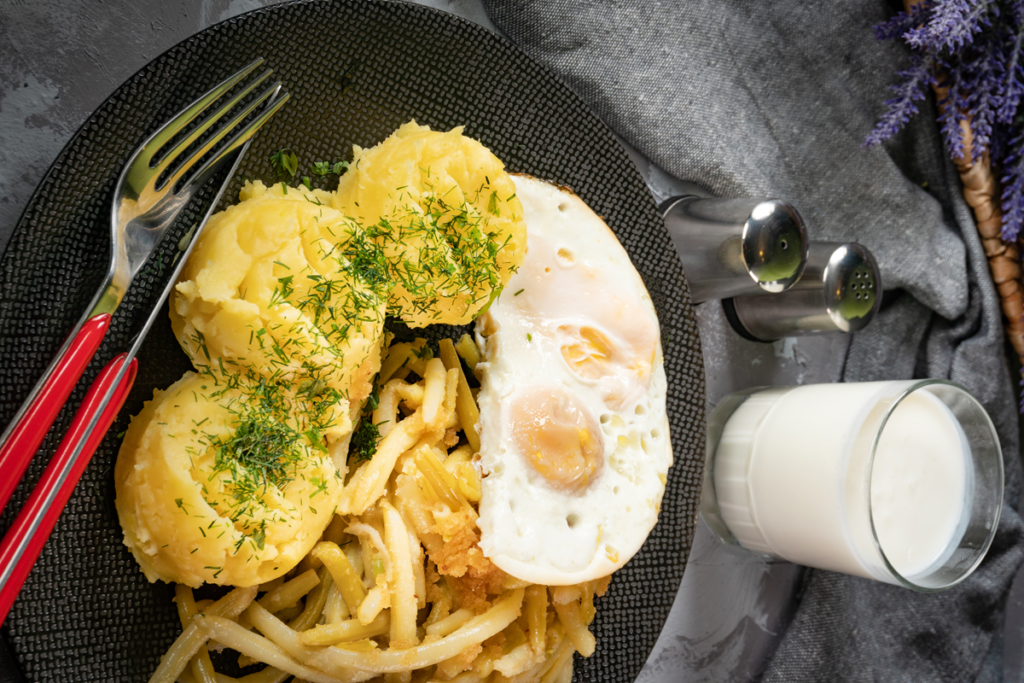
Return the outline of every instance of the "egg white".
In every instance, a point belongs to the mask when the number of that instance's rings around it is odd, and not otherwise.
[[[620,243],[604,222],[579,198],[546,182],[514,175],[517,194],[524,208],[528,239],[526,259],[477,326],[477,338],[484,351],[484,362],[477,366],[481,377],[480,406],[482,496],[479,521],[482,551],[502,570],[520,579],[546,585],[570,585],[608,575],[626,563],[640,547],[656,522],[672,457],[666,408],[666,381],[656,313],[647,290]],[[565,490],[539,474],[517,443],[512,405],[537,388],[569,394],[601,432],[603,466],[581,491]],[[595,331],[606,344],[593,372],[580,372],[580,365],[571,366],[561,350],[579,341],[581,330]]]

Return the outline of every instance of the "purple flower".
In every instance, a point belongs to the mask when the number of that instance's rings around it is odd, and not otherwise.
[[[885,102],[887,109],[862,145],[864,147],[873,147],[894,136],[919,110],[915,102],[924,99],[926,87],[935,84],[931,59],[923,59],[913,56],[911,68],[898,73],[903,82],[889,87],[897,96]]]
[[[1010,16],[1012,17],[1015,24],[1018,28],[1024,26],[1024,0],[1012,0],[1010,3]]]
[[[899,12],[890,20],[874,26],[874,32],[877,40],[885,40],[899,38],[903,38],[907,32],[925,24],[932,5],[931,0],[925,0],[925,2],[912,6],[909,12]],[[1024,0],[1020,0],[1023,4]]]
[[[999,14],[998,4],[989,0],[937,0],[930,9],[929,16],[926,24],[908,30],[903,36],[907,43],[915,48],[939,53],[944,49],[954,52],[966,45],[972,43],[976,34],[980,32],[984,26],[991,26],[991,17]]]
[[[975,46],[971,51],[977,54],[972,60],[961,60],[967,73],[965,82],[970,83],[970,87],[964,94],[963,101],[956,103],[960,108],[971,113],[971,130],[973,139],[972,152],[972,163],[977,162],[981,157],[984,150],[989,147],[997,112],[1005,109],[1004,104],[1006,87],[1004,58],[1000,43],[996,41],[989,41],[981,46]],[[1014,103],[1010,116],[1017,107]]]
[[[1018,136],[1009,143],[1010,152],[1003,161],[1003,175],[1001,179],[1002,188],[1002,238],[1008,242],[1016,240],[1024,223],[1024,156],[1022,146],[1024,146],[1024,136]]]
[[[959,159],[963,157],[964,152],[963,131],[960,124],[966,117],[965,113],[968,107],[967,96],[961,77],[962,71],[958,65],[942,63],[941,66],[947,74],[939,86],[947,88],[947,95],[939,101],[939,113],[938,120],[943,138],[950,156],[954,159]]]
[[[918,110],[916,102],[924,96],[926,86],[934,83],[933,72],[944,74],[941,86],[947,93],[940,103],[938,121],[946,147],[953,158],[962,158],[964,150],[962,122],[969,119],[972,138],[972,162],[976,162],[987,148],[994,162],[1001,162],[1010,149],[1006,141],[1020,137],[1019,125],[1013,126],[1024,92],[1024,0],[926,0],[907,11],[898,13],[890,20],[874,27],[879,39],[903,39],[912,49],[911,68],[897,73],[901,81],[892,88],[896,96],[886,101],[886,111],[865,141],[865,146],[873,146],[895,135]]]
[[[1002,83],[999,89],[1000,95],[1000,103],[996,113],[996,120],[1000,123],[1010,125],[1012,121],[1024,89],[1024,72],[1021,62],[1022,47],[1024,47],[1024,32],[1009,36],[1005,44],[1006,51],[1003,56],[1003,74]]]

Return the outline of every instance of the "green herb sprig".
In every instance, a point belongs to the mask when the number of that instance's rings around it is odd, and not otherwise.
[[[298,170],[298,159],[296,154],[289,149],[281,149],[270,154],[270,162],[273,169],[279,176],[283,176],[294,177]]]

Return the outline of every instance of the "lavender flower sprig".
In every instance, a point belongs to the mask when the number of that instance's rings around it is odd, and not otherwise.
[[[897,95],[885,102],[887,109],[867,138],[865,146],[874,146],[890,138],[906,125],[910,118],[919,112],[916,102],[925,98],[927,88],[935,84],[933,60],[913,55],[911,68],[897,74],[903,81],[889,88]]]
[[[912,61],[909,69],[899,72],[900,82],[891,87],[896,96],[886,101],[886,111],[865,140],[864,146],[874,146],[894,136],[918,110],[917,101],[923,99],[928,87],[936,85],[947,94],[940,102],[939,124],[947,149],[953,158],[961,159],[965,151],[962,123],[969,120],[972,139],[971,161],[976,162],[987,148],[994,168],[1001,169],[1003,222],[1002,235],[1006,241],[1016,240],[1024,228],[1024,112],[1019,108],[1024,91],[1024,0],[928,0],[874,27],[876,38],[883,40],[903,40],[912,49]]]
[[[909,12],[898,12],[893,18],[874,27],[875,36],[877,40],[886,40],[900,38],[910,31],[926,23],[925,4],[920,4],[912,7]]]
[[[1005,157],[1003,162],[1004,174],[1002,180],[1002,206],[1003,216],[1002,237],[1007,240],[1016,240],[1019,235],[1021,226],[1024,222],[1024,155],[1022,155],[1022,142],[1019,138],[1011,141],[1010,146],[1013,152]]]
[[[999,11],[998,3],[990,3],[983,0],[938,0],[925,9],[927,16],[922,26],[909,29],[902,37],[913,47],[925,51],[935,48],[939,51],[944,48],[954,53],[974,41],[974,37],[986,26],[991,26],[993,15],[998,17]]]

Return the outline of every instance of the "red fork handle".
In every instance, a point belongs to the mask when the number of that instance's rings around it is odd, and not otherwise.
[[[0,447],[0,511],[5,507],[41,443],[97,350],[109,327],[111,318],[110,313],[103,313],[86,320],[70,342],[64,346],[64,352],[52,362],[52,370],[44,383],[27,399],[14,424],[9,428],[7,438]]]
[[[82,474],[120,409],[134,381],[138,362],[132,359],[109,401],[104,406],[103,400],[128,355],[123,353],[116,357],[103,369],[90,388],[69,429],[28,500],[11,527],[0,543],[0,624],[5,619]],[[91,432],[88,428],[94,416],[100,410],[99,418]],[[84,445],[75,459],[75,448],[84,437]]]

